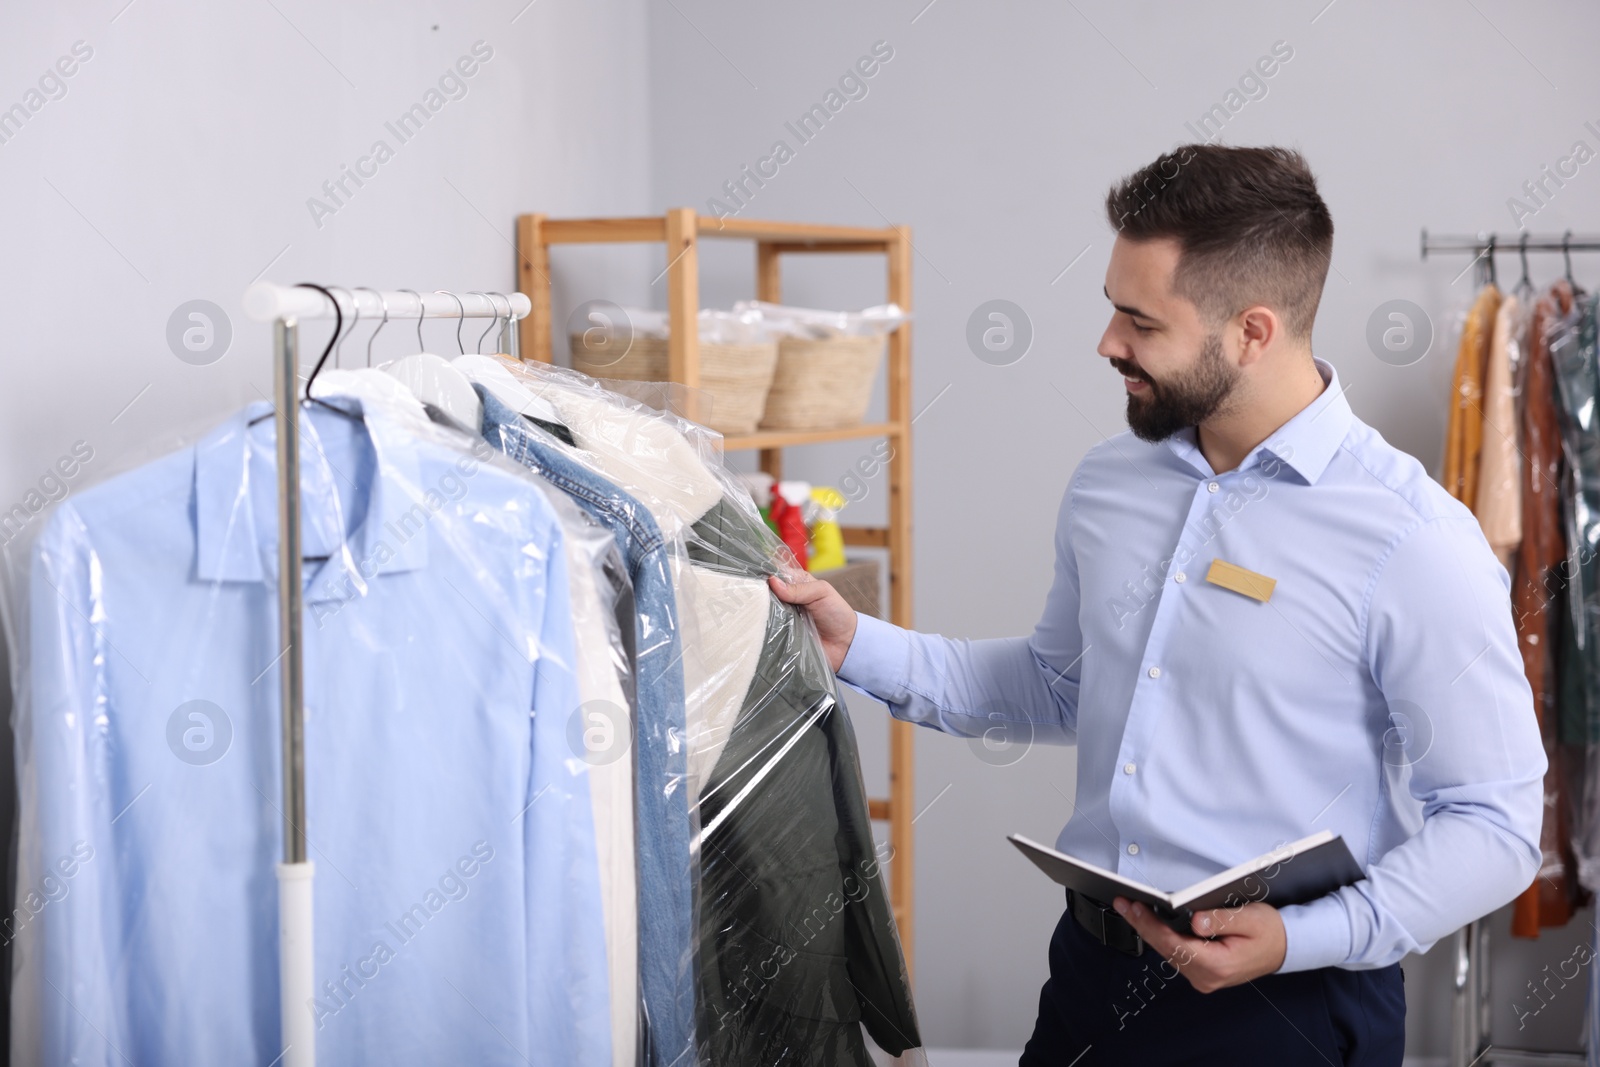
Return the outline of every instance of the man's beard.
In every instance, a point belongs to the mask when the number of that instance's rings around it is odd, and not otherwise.
[[[1127,398],[1126,418],[1130,428],[1137,437],[1150,442],[1161,441],[1188,427],[1197,425],[1217,413],[1227,401],[1239,379],[1241,373],[1227,363],[1219,335],[1214,333],[1208,336],[1193,368],[1160,384],[1126,361],[1111,358],[1112,366],[1147,383],[1147,391],[1141,394],[1130,393]]]

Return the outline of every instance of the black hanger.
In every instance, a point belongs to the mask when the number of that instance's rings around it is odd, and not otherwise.
[[[1528,232],[1524,230],[1519,243],[1519,253],[1521,265],[1521,277],[1516,288],[1520,291],[1525,289],[1529,290],[1533,289],[1529,272],[1527,253],[1529,238]]]
[[[1497,286],[1497,274],[1494,256],[1496,245],[1496,236],[1492,234],[1488,238],[1485,251],[1487,268],[1488,284]]]
[[[329,289],[315,283],[297,283],[296,287],[316,289],[329,299],[335,309],[335,328],[317,361],[309,378],[302,404],[316,404],[340,415],[358,422],[364,421],[362,416],[348,411],[311,395],[311,390],[317,375],[321,370],[341,337],[343,321],[342,310],[338,301]],[[274,416],[272,412],[251,420],[247,425],[252,426]]]
[[[1562,243],[1562,249],[1565,262],[1565,276],[1570,285],[1576,288],[1577,284],[1573,276],[1570,255],[1570,243],[1573,231],[1568,229],[1563,236]]]

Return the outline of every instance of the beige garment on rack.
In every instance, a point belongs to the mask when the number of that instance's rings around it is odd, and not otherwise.
[[[633,1067],[638,1061],[639,984],[638,955],[638,895],[635,850],[634,786],[631,759],[591,760],[586,773],[590,783],[611,1003],[613,1067]],[[571,614],[574,627],[578,690],[585,707],[606,709],[628,717],[629,723],[601,723],[616,731],[631,729],[632,710],[614,661],[607,612],[596,579],[595,562],[572,537],[563,538],[563,554],[567,562]],[[565,527],[590,522],[577,505],[552,488],[547,495]]]
[[[1473,508],[1486,538],[1498,559],[1508,570],[1521,539],[1521,468],[1512,369],[1518,343],[1516,331],[1521,309],[1517,296],[1507,295],[1495,313],[1483,388],[1483,429],[1477,493]]]

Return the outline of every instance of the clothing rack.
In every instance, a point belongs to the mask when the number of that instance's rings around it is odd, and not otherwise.
[[[1479,282],[1497,282],[1495,255],[1497,251],[1516,251],[1521,259],[1523,281],[1528,280],[1527,252],[1562,252],[1565,259],[1567,279],[1572,279],[1571,252],[1600,252],[1600,237],[1575,237],[1571,230],[1559,237],[1549,236],[1534,237],[1525,232],[1512,239],[1504,239],[1496,233],[1481,232],[1475,237],[1430,237],[1425,227],[1421,232],[1421,258],[1425,260],[1430,252],[1474,253],[1473,265],[1479,265]]]
[[[1478,254],[1491,253],[1499,250],[1512,251],[1600,252],[1600,237],[1577,237],[1570,231],[1560,237],[1533,237],[1525,232],[1513,238],[1505,238],[1493,233],[1480,233],[1474,237],[1430,237],[1426,228],[1421,231],[1421,258],[1425,260],[1430,252],[1444,252],[1451,253],[1470,252]]]
[[[1585,1067],[1587,1060],[1582,1052],[1534,1051],[1490,1044],[1490,1018],[1489,929],[1482,919],[1473,921],[1453,935],[1453,972],[1450,1067],[1464,1067],[1495,1064],[1504,1067]],[[1421,230],[1420,251],[1424,261],[1430,252],[1467,253],[1487,262],[1487,280],[1494,280],[1494,256],[1498,251],[1515,252],[1521,256],[1526,277],[1526,252],[1560,252],[1567,257],[1567,275],[1571,276],[1570,253],[1600,251],[1600,237],[1576,237],[1571,230],[1560,236],[1533,236],[1525,232],[1510,240],[1486,231],[1475,236],[1430,237],[1426,228]]]
[[[372,289],[334,290],[333,300],[316,288],[257,282],[246,291],[242,306],[251,320],[274,323],[275,416],[278,483],[279,554],[280,706],[283,750],[282,813],[284,821],[284,860],[277,867],[279,886],[280,1023],[283,1067],[314,1067],[316,1019],[308,1007],[315,995],[313,941],[313,864],[307,857],[305,790],[301,550],[300,546],[298,321],[302,319],[415,318],[419,329],[423,318],[506,318],[502,339],[509,334],[509,353],[516,354],[516,332],[511,323],[529,314],[531,303],[523,294],[380,292]]]

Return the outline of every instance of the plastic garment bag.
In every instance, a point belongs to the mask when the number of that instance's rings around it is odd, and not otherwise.
[[[375,387],[304,409],[301,477],[305,559],[306,831],[315,867],[315,1017],[319,1057],[332,1064],[611,1064],[608,963],[590,767],[568,733],[582,718],[569,558],[562,523],[541,489],[485,446],[435,426]],[[280,1057],[275,866],[282,856],[274,424],[257,403],[184,448],[77,494],[57,507],[32,546],[7,550],[21,816],[12,1058],[27,1063],[270,1063]]]
[[[694,963],[692,817],[685,763],[685,648],[674,581],[682,543],[666,539],[649,510],[642,503],[574,459],[562,448],[562,440],[542,428],[544,423],[526,420],[481,382],[478,387],[484,410],[483,433],[497,448],[562,491],[612,535],[632,582],[634,617],[621,627],[635,639],[636,714],[632,734],[619,740],[629,746],[636,783],[640,997],[647,1063],[662,1066],[694,1062]],[[552,429],[571,437],[565,427],[551,423]],[[615,755],[617,738],[607,746]]]
[[[572,618],[576,640],[575,667],[580,705],[567,724],[567,744],[589,767],[611,1004],[612,1060],[614,1067],[631,1067],[638,1062],[640,1043],[638,890],[636,857],[634,774],[629,754],[635,730],[637,693],[634,678],[634,599],[631,580],[612,536],[559,490],[530,472],[527,476],[539,484],[563,524],[571,590]]]
[[[893,855],[873,842],[853,731],[810,620],[771,594],[765,580],[790,562],[741,484],[722,464],[717,434],[627,399],[574,372],[537,365],[510,365],[525,385],[555,406],[576,444],[561,453],[620,487],[649,508],[663,534],[683,547],[671,563],[683,635],[689,793],[697,805],[699,880],[696,1043],[703,1063],[716,1064],[871,1064],[862,1029],[884,1050],[897,1055],[922,1045],[883,874]]]
[[[1534,325],[1557,373],[1569,481],[1563,506],[1567,551],[1561,572],[1568,609],[1558,656],[1559,676],[1560,738],[1579,759],[1567,761],[1577,782],[1571,793],[1572,846],[1577,858],[1579,879],[1590,891],[1600,887],[1600,776],[1596,762],[1600,746],[1600,554],[1600,425],[1596,418],[1596,405],[1600,403],[1600,373],[1596,369],[1596,297],[1572,292],[1566,282],[1558,282],[1540,303]]]

